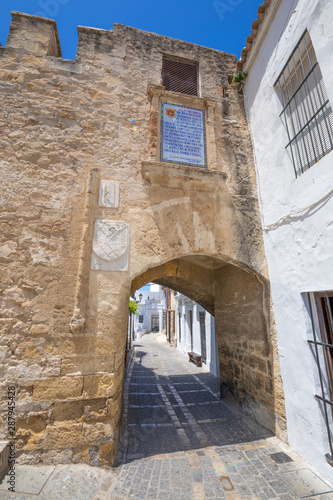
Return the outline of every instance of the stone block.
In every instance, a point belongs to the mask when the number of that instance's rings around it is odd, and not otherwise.
[[[260,373],[256,372],[254,376],[254,384],[255,382],[254,392],[256,392],[256,389],[260,389],[264,391],[266,391],[267,387],[267,380],[268,380],[267,376]]]
[[[109,412],[110,416],[114,417],[121,411],[122,407],[122,390],[119,390],[113,397],[109,399]]]
[[[87,446],[80,446],[80,448],[76,448],[73,453],[73,456],[72,461],[74,464],[82,462],[85,463],[90,463],[90,457],[89,450],[90,446],[85,445]]]
[[[72,462],[73,452],[72,450],[64,450],[58,449],[56,450],[52,450],[44,451],[43,456],[43,463],[46,464],[66,464]],[[35,459],[34,462],[32,463],[35,463]]]
[[[56,23],[53,20],[16,12],[12,12],[12,21],[6,46],[15,48],[16,49],[23,49],[31,53],[43,56],[48,55],[57,57],[61,55],[60,45]]]
[[[84,410],[86,401],[81,399],[76,401],[64,402],[56,402],[54,405],[51,416],[52,421],[56,421],[77,420],[83,418]]]
[[[34,434],[29,437],[27,435],[27,439],[25,441],[25,445],[24,443],[23,448],[25,451],[41,449],[42,448],[42,444],[45,437],[45,432],[41,432],[43,433]]]
[[[85,407],[84,413],[84,417],[85,421],[93,421],[100,420],[108,418],[108,409],[107,402],[106,398],[100,398],[102,399],[90,400],[88,403]]]
[[[58,425],[48,426],[46,430],[45,437],[42,444],[42,449],[65,449],[77,447],[81,444],[83,427],[83,423],[72,423],[70,424],[62,425]]]
[[[69,399],[75,399],[81,397],[82,390],[83,386],[83,377],[79,377],[61,377],[37,380],[34,385],[33,392],[33,400],[45,401],[49,401]]]
[[[62,360],[62,365],[61,374],[64,375],[77,373],[78,374],[87,375],[94,374],[100,372],[109,372],[113,371],[114,367],[114,355],[95,355],[91,355],[83,356],[64,356]]]
[[[113,421],[108,421],[104,422],[84,423],[83,426],[82,445],[94,445],[106,442],[113,438],[115,432],[114,427]]]
[[[113,372],[108,374],[95,375],[89,376],[85,376],[83,384],[83,398],[106,397],[112,397],[117,389],[117,381],[116,376]]]
[[[66,402],[59,402],[55,403],[52,413],[51,417],[53,421],[78,420],[80,419],[89,420],[97,420],[103,418],[107,418],[107,402],[106,398],[101,398],[99,399],[90,399],[92,400],[81,399],[76,401]]]
[[[30,332],[33,335],[44,335],[48,333],[49,329],[50,329],[48,325],[42,324],[36,324],[31,327]]]
[[[106,443],[99,444],[98,449],[99,447],[100,459],[100,465],[103,466],[110,465],[110,464],[113,460],[114,455],[115,451],[115,444],[113,440]]]
[[[32,433],[39,433],[45,430],[46,425],[46,421],[48,417],[48,412],[43,412],[34,415],[30,415],[25,418],[18,417],[17,420],[17,427],[19,430],[23,429],[28,430]]]

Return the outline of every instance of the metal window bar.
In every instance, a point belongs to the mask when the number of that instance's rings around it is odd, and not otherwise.
[[[304,75],[304,77],[302,81],[299,85],[298,89],[296,90],[295,95],[296,95],[307,82],[307,81],[306,77],[310,76],[310,75],[314,70],[318,64],[317,61],[310,71],[307,75]],[[280,117],[282,116],[290,102],[294,97],[293,95],[284,106],[279,116]],[[280,78],[278,81],[279,85],[280,83]],[[281,91],[282,93],[282,90]]]
[[[196,96],[198,95],[198,65],[194,63],[187,63],[170,59],[163,57],[162,78],[162,82],[166,89],[167,90],[186,94]]]
[[[296,133],[294,122],[292,115],[291,103],[292,101],[290,98],[289,103],[290,116],[293,129],[294,137],[295,139],[296,137],[296,146],[298,154],[299,160],[299,164],[302,165],[301,157],[298,143]],[[283,77],[285,85],[286,93],[287,91],[287,86],[284,74],[283,72]],[[295,165],[296,176],[297,178],[297,174],[296,167]],[[287,97],[289,97],[288,93],[287,92]],[[288,125],[287,126],[288,128]]]
[[[284,147],[290,151],[296,177],[312,166],[333,149],[333,113],[328,99],[326,90],[308,31],[305,31],[283,69],[274,85],[278,85],[283,108],[280,116],[284,122],[288,137],[288,144]]]
[[[309,125],[309,124],[311,121],[311,120],[305,124],[297,133],[293,139],[288,143],[286,147],[288,147]],[[318,115],[329,102],[328,100],[318,109],[313,117],[314,119]]]
[[[304,97],[303,96],[302,86],[304,82],[300,83],[299,79],[295,60],[294,55],[292,55],[292,59],[293,63],[298,86],[298,90],[300,94],[301,106],[303,117],[304,118],[307,125],[304,125],[304,130],[307,126],[310,137],[311,143],[315,159],[317,158],[313,141],[313,139],[310,128],[308,114],[306,110],[305,101]],[[307,154],[307,158],[308,164],[310,163],[309,159]],[[300,63],[302,66],[302,61],[300,57]]]
[[[290,150],[291,152],[293,164],[295,175],[297,178],[296,164],[294,156],[294,153],[292,147]],[[287,125],[287,123],[286,114],[284,113],[285,124],[287,132],[289,142],[291,142],[289,129]],[[284,96],[282,90],[280,81],[278,81],[281,93],[283,103],[284,105]]]
[[[309,77],[310,73],[309,73],[307,78],[306,79],[306,84],[308,88],[308,93],[310,100],[312,108],[312,112],[315,114],[316,124],[318,126],[315,112],[315,108],[313,102],[311,94],[311,91],[309,87]],[[309,64],[311,69],[312,69],[312,64],[305,39],[304,35],[303,41],[306,51]],[[310,75],[314,77],[315,83],[315,87],[317,88],[317,82],[315,76],[315,72],[313,71]],[[325,154],[322,142],[320,135],[319,136],[320,142],[323,154],[324,156]],[[304,72],[304,68],[302,64],[302,60],[301,58],[301,63],[303,72]],[[319,99],[320,104],[322,104],[321,101],[320,96]],[[318,94],[319,97],[319,91],[317,90]],[[319,67],[317,63],[318,69]]]
[[[308,156],[306,144],[301,122],[299,111],[299,106],[297,105],[296,92],[294,89],[293,80],[290,72],[289,65],[288,63],[287,68],[292,92],[295,97],[294,100],[297,119],[298,119],[299,131],[296,135],[297,137],[300,133],[302,139],[304,150],[306,154],[307,159],[308,161]],[[301,163],[301,168],[303,174],[303,168]]]
[[[316,300],[317,308],[319,311],[320,328],[326,344],[329,342],[331,336],[330,332],[325,329],[325,323],[322,312],[323,310],[321,306],[320,298],[317,293],[315,297]],[[330,357],[330,351],[326,349],[324,351],[324,355],[326,366],[328,373],[329,383],[329,387],[331,394],[331,398],[333,395],[332,393],[333,389],[332,383],[333,379],[332,367]],[[330,307],[330,303],[327,292],[326,292],[325,296],[326,302],[324,301],[326,306],[326,310]],[[328,318],[328,329],[331,330],[332,328],[332,322],[331,318]]]
[[[333,348],[333,344],[329,343],[328,341],[319,293],[313,293],[318,312],[318,318],[322,335],[325,335],[325,342],[317,339],[317,335],[315,325],[311,299],[311,295],[309,292],[307,295],[311,320],[313,340],[308,340],[309,344],[314,346],[315,357],[318,370],[321,393],[321,395],[317,394],[314,395],[315,398],[323,402],[324,414],[328,440],[330,450],[330,454],[326,454],[326,457],[329,462],[332,462],[333,452],[332,431],[329,419],[329,414],[327,406],[333,407],[332,395],[327,396],[325,389],[325,378],[327,378],[330,387],[332,387],[333,379],[330,367],[330,363],[327,362],[327,355],[330,356],[330,352]],[[328,294],[326,291],[325,296],[325,304],[329,312],[330,327],[332,330],[333,326],[332,313]],[[323,367],[323,357],[326,360]],[[320,354],[320,347],[322,350],[322,357]]]
[[[322,102],[320,94],[319,89],[321,90],[323,94],[326,93],[326,90],[323,84],[322,85],[318,85],[315,72],[313,72],[313,74],[315,82],[315,87],[317,91],[320,103],[322,106]],[[309,53],[308,47],[304,36],[304,43],[306,50],[307,56],[311,67],[312,69],[312,64],[311,59]],[[331,144],[332,149],[333,147],[333,143],[332,138],[327,122],[326,118],[324,113],[324,118],[327,129],[329,136]],[[324,101],[325,100],[324,95],[323,96],[322,95]]]

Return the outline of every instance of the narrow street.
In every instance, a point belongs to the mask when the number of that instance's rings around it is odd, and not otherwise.
[[[186,356],[166,343],[163,336],[151,333],[144,336],[134,344],[134,358],[125,383],[124,438],[121,470],[116,484],[112,489],[111,500],[138,499],[252,499],[279,499],[288,500],[314,495],[316,499],[332,499],[333,495],[330,487],[319,479],[296,454],[265,429],[222,401],[219,396],[219,380],[187,360]]]
[[[135,345],[135,355],[125,387],[125,404],[128,408],[124,415],[125,439],[123,459],[128,460],[188,450],[195,450],[213,446],[233,444],[261,439],[270,435],[269,431],[258,426],[251,427],[222,402],[219,396],[219,380],[194,364],[187,361],[187,357],[164,341],[164,337],[153,334],[144,335]]]
[[[333,499],[332,487],[324,481],[292,450],[263,428],[219,399],[219,381],[212,375],[188,362],[186,355],[168,345],[163,334],[149,333],[134,343],[133,358],[125,381],[123,443],[118,466],[114,469],[92,467],[81,464],[38,466],[20,465],[16,467],[17,484],[16,493],[9,493],[5,481],[0,486],[0,498],[6,500],[61,500],[205,500],[259,500],[274,499],[289,500],[309,497],[319,500]]]

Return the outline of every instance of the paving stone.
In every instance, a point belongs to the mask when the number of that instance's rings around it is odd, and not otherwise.
[[[304,461],[296,460],[290,463],[275,463],[270,455],[282,456],[286,449],[276,438],[272,441],[271,434],[228,405],[219,398],[219,380],[192,364],[188,364],[187,359],[183,354],[165,344],[155,341],[157,335],[145,335],[140,341],[140,354],[137,358],[134,346],[133,367],[130,379],[125,385],[125,400],[129,406],[124,411],[124,437],[120,463],[116,469],[101,469],[81,465],[57,466],[43,483],[39,494],[28,493],[27,488],[21,493],[12,493],[2,490],[0,494],[1,500],[58,500],[156,500],[192,500],[196,498],[211,500],[294,500],[304,494],[316,494],[315,500],[333,500],[331,488],[308,469],[304,472]],[[38,489],[38,467],[31,467],[32,476],[36,493]]]
[[[15,491],[18,493],[26,493],[36,495],[38,495],[47,481],[50,476],[53,472],[55,468],[54,466],[41,466],[35,467],[27,465],[17,465],[15,469]],[[7,478],[0,486],[0,492],[8,491]],[[0,499],[2,494],[0,493]]]
[[[325,494],[329,492],[333,492],[332,488],[331,488],[326,484],[315,474],[311,470],[307,469],[302,469],[304,470],[299,470],[288,472],[282,474],[283,479],[296,495],[300,498],[307,497],[313,495]]]

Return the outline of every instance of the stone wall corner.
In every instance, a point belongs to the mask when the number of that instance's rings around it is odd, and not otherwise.
[[[61,49],[56,22],[53,20],[19,12],[11,11],[12,20],[6,46],[6,48],[10,48],[34,54],[40,56],[45,56],[62,57]]]

